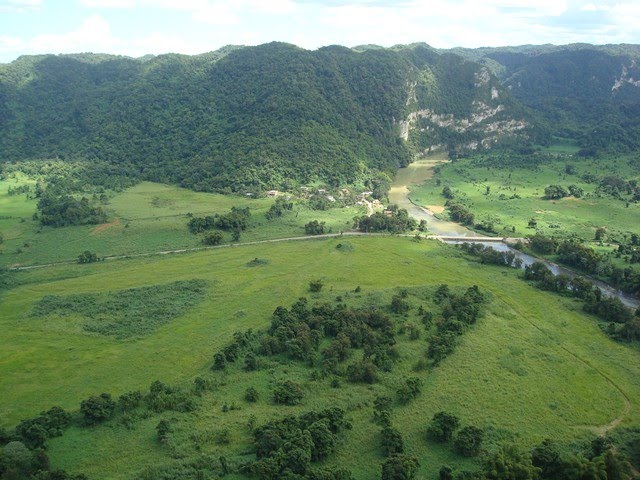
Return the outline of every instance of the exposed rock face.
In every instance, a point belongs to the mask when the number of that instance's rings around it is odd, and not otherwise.
[[[489,147],[502,136],[516,133],[528,127],[528,123],[523,120],[517,120],[512,118],[489,120],[505,110],[504,104],[493,107],[479,101],[473,101],[474,112],[467,117],[457,118],[452,114],[438,114],[429,109],[418,110],[410,113],[405,120],[399,122],[400,130],[400,135],[405,141],[409,140],[410,131],[414,129],[418,120],[423,119],[432,125],[418,129],[422,132],[427,132],[433,127],[445,128],[460,133],[467,132],[473,130],[483,133],[485,137],[479,142],[475,141],[464,145],[469,149],[477,149],[479,145],[485,148]]]
[[[621,88],[625,84],[629,84],[635,87],[640,87],[640,80],[634,80],[634,78],[630,76],[627,66],[623,64],[620,77],[616,79],[612,87],[611,86],[611,91],[614,92]],[[631,65],[631,69],[635,67],[635,61],[634,60]]]

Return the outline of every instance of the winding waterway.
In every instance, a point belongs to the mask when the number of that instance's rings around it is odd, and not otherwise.
[[[410,215],[418,220],[426,220],[429,232],[439,236],[460,237],[460,240],[451,240],[446,243],[457,243],[464,242],[466,237],[477,237],[481,235],[457,223],[437,218],[432,211],[411,201],[409,194],[411,186],[420,185],[433,177],[435,166],[448,161],[444,155],[434,156],[412,162],[408,167],[399,169],[389,192],[389,202],[407,210]],[[482,244],[499,251],[510,251],[522,260],[522,268],[536,261],[542,262],[551,270],[554,275],[564,274],[570,277],[580,276],[575,272],[545,260],[528,255],[516,250],[501,242],[482,242]],[[640,307],[640,299],[625,293],[605,283],[589,277],[585,277],[597,286],[605,295],[618,297],[627,307],[634,308]]]

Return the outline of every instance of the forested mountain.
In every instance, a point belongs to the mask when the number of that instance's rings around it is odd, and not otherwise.
[[[636,62],[640,49],[636,46],[534,46],[439,51],[423,44],[385,48],[369,46],[350,49],[333,45],[312,52],[288,44],[274,43],[253,47],[229,47],[199,56],[166,55],[136,59],[96,54],[27,56],[0,67],[0,161],[59,158],[109,162],[133,177],[181,184],[197,190],[240,191],[285,187],[290,183],[325,182],[332,185],[370,182],[406,164],[418,153],[441,147],[453,152],[493,147],[496,143],[545,143],[552,134],[577,138],[588,154],[604,148],[633,149],[640,147],[640,71]]]
[[[486,68],[451,54],[440,54],[424,45],[393,49],[374,49],[362,52],[336,46],[309,51],[288,44],[274,43],[255,47],[233,48],[198,56],[167,55],[137,59],[93,54],[23,57],[0,68],[0,153],[2,161],[56,157],[108,161],[141,178],[177,183],[199,190],[236,190],[275,188],[294,182],[324,181],[330,184],[362,182],[409,163],[417,148],[426,149],[437,144],[449,149],[459,145],[491,145],[504,136],[528,138],[532,130],[522,110]]]
[[[606,148],[628,151],[640,148],[640,69],[637,62],[640,57],[640,45],[616,45],[596,46],[585,44],[575,44],[560,47],[551,45],[452,50],[468,59],[483,63],[497,75],[515,98],[538,113],[549,125],[553,125],[556,134],[576,138],[585,149],[585,153],[593,153]]]

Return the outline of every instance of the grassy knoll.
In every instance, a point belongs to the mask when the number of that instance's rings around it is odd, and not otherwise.
[[[623,426],[640,426],[640,353],[608,338],[574,301],[540,291],[515,278],[520,272],[476,264],[461,256],[455,248],[430,241],[416,242],[406,238],[372,237],[254,245],[160,258],[134,259],[86,265],[66,265],[16,274],[21,285],[5,293],[0,308],[0,424],[10,426],[55,404],[75,410],[83,398],[105,391],[117,395],[132,389],[146,389],[153,380],[188,386],[198,374],[217,384],[198,400],[198,409],[188,414],[169,412],[147,418],[134,418],[130,425],[118,420],[93,428],[72,427],[62,436],[48,442],[54,466],[88,474],[92,478],[130,478],[148,466],[188,460],[195,455],[226,456],[233,461],[246,460],[250,437],[247,423],[253,414],[257,425],[269,419],[333,405],[343,407],[354,424],[329,462],[350,467],[358,479],[377,478],[382,458],[379,447],[379,427],[370,421],[375,394],[394,395],[403,377],[415,374],[423,379],[422,394],[406,405],[395,406],[391,421],[403,434],[408,451],[421,459],[420,475],[433,479],[441,464],[473,465],[444,447],[425,441],[425,427],[434,412],[445,409],[458,415],[464,425],[479,425],[487,431],[489,446],[502,439],[516,439],[527,447],[547,437],[567,442],[599,433],[618,418]],[[388,305],[398,287],[408,288],[409,317],[395,316],[398,325],[408,320],[418,324],[417,306],[431,307],[430,295],[441,282],[460,288],[476,284],[491,297],[484,317],[463,336],[459,347],[434,370],[414,372],[413,367],[426,348],[425,336],[411,341],[406,334],[397,334],[399,357],[395,369],[371,387],[342,382],[338,389],[331,386],[331,378],[312,380],[309,369],[301,362],[272,363],[254,373],[241,371],[242,360],[224,372],[209,372],[213,354],[230,341],[234,331],[267,327],[277,305],[289,306],[299,297],[335,303],[337,295],[352,305]],[[80,315],[33,317],[31,311],[45,295],[97,294],[195,279],[207,281],[207,297],[177,318],[139,339],[120,339],[88,333],[82,327],[84,319]],[[273,382],[286,378],[300,382],[306,395],[301,406],[274,406],[269,397]],[[174,429],[169,445],[157,443],[155,428],[160,418],[171,419]],[[261,396],[253,405],[243,401],[244,390],[253,385]],[[308,283],[321,277],[325,285],[320,294],[309,294]],[[224,430],[229,429],[230,444],[219,441]],[[254,258],[266,260],[249,267]],[[224,412],[223,405],[240,407]],[[350,248],[335,248],[340,242]]]
[[[535,232],[527,226],[532,218],[536,221],[538,230],[548,235],[568,236],[574,234],[586,240],[593,239],[597,227],[605,227],[611,237],[629,232],[640,233],[640,224],[637,220],[640,210],[640,204],[614,198],[596,191],[600,180],[607,175],[616,175],[626,180],[639,179],[640,170],[632,158],[622,157],[596,160],[565,157],[539,165],[501,166],[500,160],[491,161],[490,157],[480,159],[461,159],[441,166],[438,173],[422,186],[412,188],[411,199],[420,205],[435,206],[434,211],[443,206],[446,200],[442,195],[443,186],[450,186],[456,199],[462,200],[475,215],[476,222],[491,218],[497,233],[512,236],[522,236]],[[557,200],[546,200],[544,189],[550,185],[575,185],[584,190],[584,195],[580,198],[569,197]],[[569,147],[560,145],[551,153],[561,153]]]
[[[31,218],[35,210],[36,201],[27,199],[25,194],[11,196],[7,195],[8,187],[29,182],[23,177],[0,182],[0,230],[5,238],[4,244],[0,245],[0,265],[22,265],[73,260],[83,251],[89,250],[101,256],[131,254],[202,246],[202,235],[191,235],[187,229],[188,213],[198,216],[227,213],[233,206],[250,208],[252,216],[249,227],[242,235],[242,241],[260,240],[283,237],[304,235],[304,225],[312,220],[325,221],[327,229],[335,232],[352,227],[354,217],[366,213],[364,207],[333,208],[325,211],[311,210],[305,202],[294,202],[294,208],[282,217],[267,221],[264,215],[275,200],[266,198],[252,199],[236,196],[195,192],[177,187],[147,182],[142,183],[114,195],[105,206],[109,214],[109,223],[101,225],[76,226],[56,228],[42,226]],[[231,242],[231,232],[226,232],[224,242]]]

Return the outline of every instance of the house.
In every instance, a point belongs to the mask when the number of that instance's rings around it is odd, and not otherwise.
[[[267,197],[275,197],[279,195],[279,191],[277,190],[269,190],[271,191],[267,191],[266,194]]]
[[[331,195],[327,195],[326,198],[331,202],[336,202],[336,199],[332,196]]]

